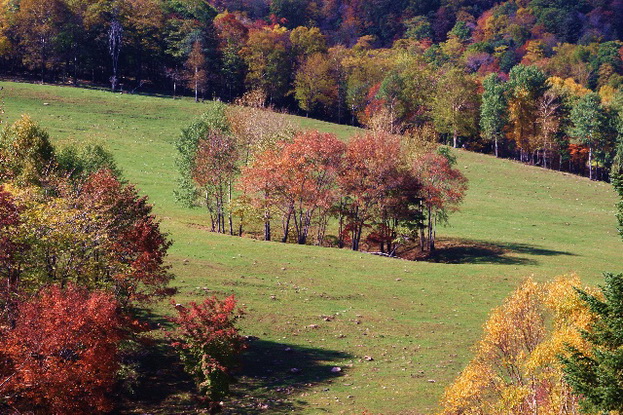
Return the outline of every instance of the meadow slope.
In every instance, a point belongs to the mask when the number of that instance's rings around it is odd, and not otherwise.
[[[176,205],[172,195],[175,177],[173,142],[180,130],[210,105],[166,98],[113,94],[101,91],[0,82],[6,107],[5,123],[26,112],[49,131],[55,143],[89,140],[105,144],[114,154],[126,177],[148,195],[174,244],[169,257],[179,290],[176,301],[198,300],[207,294],[235,294],[248,310],[242,325],[245,334],[255,336],[240,382],[235,387],[235,406],[229,413],[274,413],[360,413],[365,409],[375,414],[430,413],[445,388],[471,357],[470,348],[479,337],[488,312],[526,277],[547,280],[574,271],[587,283],[600,283],[602,271],[620,271],[622,246],[615,229],[614,209],[615,195],[608,184],[458,150],[458,165],[471,182],[462,210],[450,217],[451,226],[438,231],[450,247],[440,254],[444,263],[416,262],[378,257],[346,250],[278,244],[218,235],[206,231],[207,216],[201,209],[187,210]],[[303,126],[336,133],[347,140],[357,129],[294,117]]]

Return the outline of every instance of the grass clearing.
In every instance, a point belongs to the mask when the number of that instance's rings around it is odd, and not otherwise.
[[[432,412],[440,395],[471,357],[470,348],[479,337],[488,312],[528,275],[542,281],[566,273],[577,272],[586,283],[600,283],[602,271],[621,271],[622,245],[616,231],[614,213],[615,195],[608,184],[458,150],[458,165],[470,180],[468,195],[460,212],[450,216],[451,227],[439,229],[440,238],[455,244],[442,253],[444,263],[403,261],[343,250],[265,242],[210,233],[195,225],[208,224],[208,217],[202,210],[186,210],[175,204],[172,193],[176,175],[173,142],[181,130],[210,105],[178,100],[71,88],[2,82],[7,122],[13,122],[20,114],[27,113],[49,131],[54,143],[91,140],[103,143],[113,152],[126,177],[148,196],[174,242],[169,258],[179,289],[176,301],[199,300],[207,294],[235,294],[248,310],[242,325],[244,333],[255,337],[240,381],[235,387],[235,407],[229,413],[287,413],[354,413],[415,414]],[[349,138],[357,129],[296,117],[299,124]],[[164,312],[165,303],[155,311]]]

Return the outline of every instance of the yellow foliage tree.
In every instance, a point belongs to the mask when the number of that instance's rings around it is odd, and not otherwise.
[[[546,284],[539,284],[530,279],[525,282],[499,307],[494,310],[484,328],[484,336],[476,348],[476,355],[453,384],[446,391],[440,405],[442,409],[439,414],[448,415],[457,414],[472,415],[575,414],[579,413],[578,397],[572,394],[570,388],[563,379],[563,373],[557,356],[566,353],[567,344],[586,351],[587,345],[577,330],[589,328],[593,320],[587,308],[578,298],[573,288],[581,285],[577,276],[566,276]]]

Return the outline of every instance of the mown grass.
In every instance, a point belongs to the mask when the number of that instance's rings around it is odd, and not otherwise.
[[[176,301],[199,300],[206,295],[235,293],[248,312],[242,323],[244,333],[255,337],[229,413],[359,413],[366,409],[375,414],[426,413],[433,411],[442,392],[471,357],[470,348],[479,337],[488,312],[526,277],[547,280],[574,271],[587,283],[600,283],[602,271],[621,271],[621,242],[616,234],[614,214],[615,195],[608,184],[457,150],[459,166],[470,180],[470,188],[462,210],[450,217],[451,227],[440,229],[440,237],[451,240],[453,247],[439,254],[444,263],[405,261],[328,248],[288,245],[217,235],[206,231],[207,217],[203,210],[186,210],[176,205],[172,195],[175,177],[173,141],[181,129],[209,106],[184,100],[113,94],[107,92],[1,82],[6,106],[4,120],[10,122],[23,113],[28,113],[48,130],[56,143],[90,140],[104,143],[114,154],[126,177],[149,197],[175,243],[169,254],[179,292]],[[301,125],[335,133],[346,140],[356,129],[296,117]],[[166,304],[155,311],[164,312]]]

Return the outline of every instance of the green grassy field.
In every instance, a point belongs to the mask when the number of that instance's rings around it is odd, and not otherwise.
[[[233,406],[228,413],[361,413],[364,409],[377,414],[432,413],[442,392],[471,357],[470,348],[479,337],[488,312],[526,277],[547,280],[574,271],[587,283],[600,283],[602,271],[621,271],[622,244],[616,233],[614,214],[615,195],[608,184],[458,150],[458,165],[470,180],[470,190],[461,211],[450,218],[451,227],[440,229],[439,235],[457,245],[441,253],[446,263],[412,262],[335,249],[270,243],[205,232],[208,216],[200,210],[186,210],[173,203],[175,171],[173,142],[180,130],[209,106],[184,100],[125,95],[79,89],[2,82],[6,111],[4,122],[11,122],[26,112],[49,131],[55,143],[90,140],[105,144],[114,154],[126,177],[148,195],[174,243],[169,259],[176,277],[177,301],[199,300],[206,295],[235,293],[248,312],[242,323],[244,333],[257,337],[248,353],[241,381],[236,385]],[[302,126],[333,132],[346,140],[356,129],[296,117]]]

